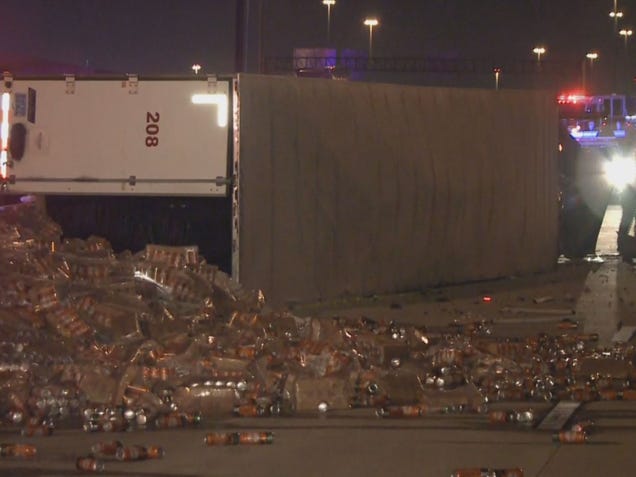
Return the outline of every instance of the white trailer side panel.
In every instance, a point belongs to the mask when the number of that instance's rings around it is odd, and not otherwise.
[[[11,179],[7,190],[18,193],[179,195],[219,196],[227,194],[224,179],[227,175],[231,120],[231,80],[210,81],[202,79],[152,80],[107,79],[47,80],[16,79],[8,91],[11,95],[10,124],[23,123],[27,130],[23,159],[11,161],[6,176]],[[211,104],[192,104],[193,94],[223,94],[214,98]]]

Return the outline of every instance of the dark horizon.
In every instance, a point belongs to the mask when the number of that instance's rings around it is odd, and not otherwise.
[[[530,62],[535,58],[531,50],[539,44],[547,49],[542,59],[546,64],[583,65],[587,51],[599,51],[593,71],[598,86],[606,89],[616,81],[630,87],[636,64],[636,35],[627,39],[627,49],[622,37],[614,33],[609,11],[613,8],[612,1],[496,0],[419,0],[338,0],[331,10],[331,43],[327,42],[327,8],[318,0],[138,0],[133,2],[120,0],[3,0],[3,26],[0,30],[0,52],[6,57],[25,57],[76,65],[90,71],[134,72],[140,74],[189,74],[193,63],[202,64],[202,72],[234,73],[237,65],[237,48],[246,54],[245,66],[248,71],[258,71],[260,59],[292,56],[294,49],[331,46],[367,54],[368,30],[361,23],[365,16],[377,16],[381,24],[374,30],[373,51],[376,57],[443,57],[486,60],[494,64],[504,62]],[[636,27],[636,0],[618,0],[618,7],[625,15],[620,27]],[[250,14],[247,24],[236,19],[239,1]],[[503,85],[507,78],[504,70]]]

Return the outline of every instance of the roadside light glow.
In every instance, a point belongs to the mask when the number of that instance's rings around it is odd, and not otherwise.
[[[633,183],[636,179],[636,159],[628,157],[618,156],[605,163],[604,168],[605,176],[609,184],[613,186],[619,191],[625,188],[629,184]]]
[[[581,93],[568,93],[566,94],[562,94],[558,96],[557,101],[560,104],[575,104],[580,101],[584,101],[587,97]]]
[[[536,46],[532,51],[533,53],[537,55],[537,60],[540,64],[541,58],[541,56],[546,53],[546,48],[542,46]]]
[[[372,26],[377,26],[379,23],[379,21],[375,18],[368,18],[364,20],[364,25],[367,26],[374,27]]]
[[[593,60],[597,59],[599,55],[596,52],[586,53],[586,58]]]
[[[2,94],[1,103],[0,137],[1,146],[0,151],[0,175],[5,179],[7,175],[7,164],[8,160],[7,153],[9,133],[9,120],[10,98],[10,94],[6,92]]]
[[[218,93],[216,94],[193,94],[191,100],[193,104],[208,105],[217,105],[217,125],[220,127],[226,127],[228,122],[228,97],[224,94]]]

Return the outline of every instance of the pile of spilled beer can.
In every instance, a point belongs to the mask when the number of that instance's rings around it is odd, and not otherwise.
[[[598,348],[594,334],[582,334],[573,326],[564,326],[559,332],[515,339],[493,337],[491,323],[477,320],[433,329],[359,317],[311,318],[269,309],[260,290],[247,290],[200,256],[196,246],[179,247],[150,244],[142,251],[115,253],[105,238],[63,239],[61,228],[33,203],[8,207],[0,213],[0,410],[3,426],[19,428],[24,436],[49,436],[57,426],[76,426],[88,433],[197,426],[209,418],[224,416],[262,417],[324,413],[340,409],[372,408],[379,418],[418,418],[441,413],[481,413],[493,424],[535,425],[537,417],[531,408],[492,411],[491,404],[499,402],[543,402],[636,399],[632,347],[622,343],[610,348]],[[125,460],[157,459],[163,456],[162,448],[106,440],[76,461],[78,470],[102,471],[104,459]],[[270,432],[225,433],[206,434],[205,445],[271,444],[274,439]],[[559,443],[585,443],[589,435],[589,423],[581,422],[552,436]],[[34,456],[37,451],[22,444],[1,444],[0,456]]]

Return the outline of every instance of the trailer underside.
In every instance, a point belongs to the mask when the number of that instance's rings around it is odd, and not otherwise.
[[[134,253],[141,250],[149,243],[168,245],[198,245],[200,254],[210,263],[217,266],[226,273],[231,273],[231,197],[155,197],[133,196],[77,196],[53,195],[46,197],[46,209],[51,218],[61,225],[65,238],[86,238],[91,235],[103,237],[109,241],[116,252],[128,250]]]

